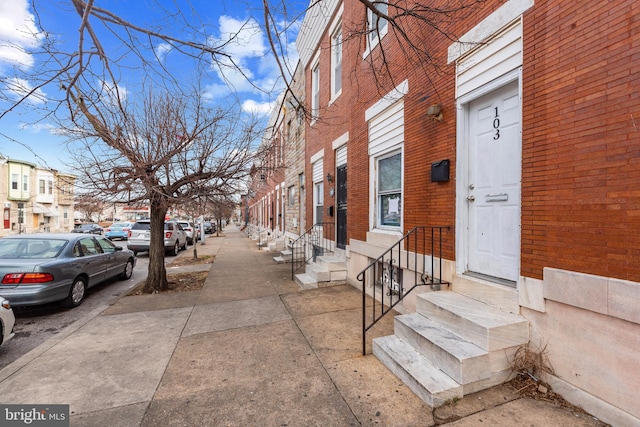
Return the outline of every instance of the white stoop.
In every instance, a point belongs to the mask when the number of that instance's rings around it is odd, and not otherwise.
[[[285,249],[280,251],[280,255],[276,256],[273,257],[273,259],[277,264],[286,263],[290,263],[291,261],[292,255],[292,251],[289,249]]]
[[[295,275],[295,280],[302,289],[309,289],[327,286],[332,286],[346,283],[347,275],[347,269],[345,259],[339,256],[333,255],[321,256],[316,257],[316,261],[307,263],[305,267],[305,273]]]
[[[394,317],[394,335],[373,339],[373,353],[426,403],[433,407],[441,406],[448,400],[476,392],[499,384],[508,379],[512,373],[510,364],[515,351],[529,340],[529,324],[523,317],[502,311],[477,300],[449,291],[422,293],[416,296],[416,312]]]

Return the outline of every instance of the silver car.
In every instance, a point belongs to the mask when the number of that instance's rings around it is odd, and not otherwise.
[[[73,307],[80,305],[85,298],[87,289],[114,277],[118,277],[123,280],[129,279],[132,275],[136,259],[133,253],[115,245],[109,240],[101,236],[82,234],[60,234],[37,233],[13,235],[0,239],[0,295],[10,301],[12,306],[28,306],[60,301],[62,306]]]
[[[14,336],[14,332],[15,318],[13,311],[8,300],[0,297],[0,344],[3,344]]]
[[[181,249],[186,251],[188,243],[187,235],[180,225],[174,221],[165,221],[164,226],[164,247],[166,252],[174,256],[178,254]],[[139,220],[130,228],[127,246],[135,255],[140,252],[144,252],[149,251],[151,228],[150,220]]]

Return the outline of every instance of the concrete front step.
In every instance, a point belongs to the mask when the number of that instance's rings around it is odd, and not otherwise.
[[[318,282],[313,278],[307,274],[305,273],[301,273],[303,274],[297,274],[294,276],[295,282],[299,285],[301,289],[307,289],[305,290],[318,288]]]
[[[416,298],[416,311],[426,317],[435,320],[457,335],[486,351],[495,351],[525,344],[529,339],[528,322],[523,318],[514,314],[508,313],[471,298],[452,292],[445,291],[419,294]]]
[[[488,352],[465,340],[445,328],[440,324],[417,313],[412,313],[394,317],[394,332],[397,337],[412,347],[419,353],[427,357],[429,361],[457,382],[463,385],[490,378],[492,374],[492,367]]]
[[[432,364],[412,347],[395,336],[386,336],[373,339],[373,353],[378,359],[407,385],[415,394],[431,407],[438,407],[453,399],[461,398],[463,394],[463,387],[442,371]]]

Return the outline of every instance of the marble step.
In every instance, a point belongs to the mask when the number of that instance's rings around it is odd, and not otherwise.
[[[449,291],[418,294],[416,298],[416,311],[426,317],[436,320],[457,335],[486,351],[492,351],[525,344],[529,339],[528,322],[523,317],[502,311],[477,300]]]
[[[438,407],[453,399],[461,398],[463,394],[463,387],[431,363],[407,344],[395,336],[376,337],[373,341],[373,353],[386,367],[398,377],[421,399],[431,407]]]
[[[445,328],[440,324],[417,313],[395,316],[394,321],[394,334],[404,342],[411,346],[419,353],[457,382],[464,385],[491,377],[492,371],[488,352],[469,342]]]
[[[295,282],[299,285],[301,289],[307,289],[305,290],[318,288],[318,282],[313,278],[304,272],[303,274],[297,274],[294,276]]]

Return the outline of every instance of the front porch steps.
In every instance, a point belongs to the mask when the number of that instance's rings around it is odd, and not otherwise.
[[[394,317],[394,335],[373,339],[373,353],[426,403],[433,407],[440,406],[448,401],[502,383],[512,375],[510,363],[517,348],[527,343],[529,338],[528,323],[524,318],[504,311],[468,297],[451,291],[422,293],[416,296],[416,312]]]
[[[342,257],[334,255],[327,255],[325,256],[317,256],[315,261],[307,263],[305,267],[305,272],[294,276],[296,283],[303,289],[309,289],[327,286],[332,286],[346,283],[347,273],[346,261]]]

